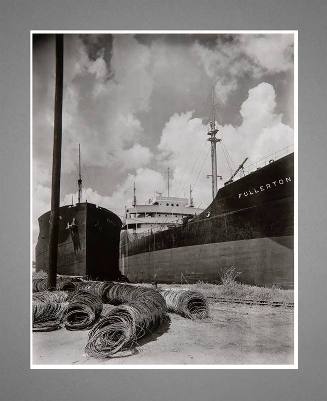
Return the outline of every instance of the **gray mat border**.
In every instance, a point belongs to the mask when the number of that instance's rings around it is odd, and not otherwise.
[[[2,279],[0,283],[1,329],[1,398],[5,400],[118,400],[209,400],[324,401],[327,397],[325,374],[327,370],[326,345],[325,290],[326,274],[324,253],[326,244],[326,215],[325,154],[326,144],[325,113],[326,79],[325,75],[327,27],[324,20],[327,13],[326,2],[314,0],[309,3],[303,0],[296,1],[272,2],[256,0],[204,1],[119,1],[47,1],[35,0],[31,1],[2,1],[0,17],[0,61],[1,65],[0,92],[1,207],[1,256]],[[29,254],[29,33],[30,29],[299,29],[299,35],[299,281],[299,371],[129,371],[29,371],[29,314],[28,310]]]

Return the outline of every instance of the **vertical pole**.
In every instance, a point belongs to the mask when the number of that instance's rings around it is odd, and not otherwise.
[[[211,154],[212,174],[211,173],[212,181],[212,195],[213,199],[214,199],[217,193],[217,160],[216,147],[216,143],[221,141],[222,140],[215,137],[218,132],[215,121],[210,121],[209,124],[210,126],[208,134],[210,136],[208,140],[211,144]]]
[[[49,258],[48,281],[47,285],[49,290],[56,289],[57,260],[58,252],[59,215],[60,191],[61,154],[62,134],[62,113],[63,91],[63,34],[56,34],[56,69],[55,92],[54,126],[53,156],[52,173],[51,211],[50,216],[49,250]]]
[[[168,198],[169,196],[169,174],[170,170],[168,166]]]
[[[137,203],[136,198],[136,188],[135,183],[134,181],[133,192],[133,205],[131,206],[135,207]]]
[[[194,206],[193,202],[192,193],[192,188],[190,184],[190,206],[193,207]]]
[[[215,194],[215,186],[214,169],[214,152],[213,143],[211,140],[211,162],[212,170],[211,174],[212,182],[212,197],[214,200]]]
[[[212,164],[213,170],[212,168],[213,182],[213,200],[217,193],[217,162],[216,145],[216,141],[212,141],[213,155],[213,160]]]
[[[80,143],[79,146],[79,170],[78,187],[78,203],[82,202],[81,201],[82,187],[81,167],[81,163],[80,152]]]

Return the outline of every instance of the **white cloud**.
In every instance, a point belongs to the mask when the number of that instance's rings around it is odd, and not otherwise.
[[[248,97],[242,104],[240,111],[243,120],[239,127],[225,126],[221,128],[224,135],[226,146],[233,151],[238,156],[233,160],[239,160],[249,156],[253,161],[259,159],[270,153],[272,153],[292,144],[294,140],[293,131],[290,127],[282,123],[282,114],[276,114],[275,110],[276,104],[276,94],[272,85],[264,82],[249,90]]]
[[[198,42],[193,46],[193,51],[197,56],[199,61],[203,66],[208,76],[212,79],[215,84],[215,90],[217,97],[220,101],[225,102],[231,92],[237,89],[239,80],[246,75],[256,78],[260,78],[263,74],[267,73],[271,74],[289,70],[293,67],[293,35],[287,34],[278,34],[252,35],[235,35],[233,41],[229,42],[222,42],[218,39],[215,47],[208,47]]]
[[[151,151],[146,147],[140,145],[140,144],[136,143],[130,148],[122,151],[119,164],[122,169],[122,165],[127,169],[137,169],[140,167],[145,166],[149,164],[153,156]]]
[[[129,151],[133,154],[133,143],[142,141],[143,127],[137,113],[147,111],[152,90],[152,80],[148,73],[150,54],[149,48],[137,42],[132,35],[118,35],[113,41],[111,67],[112,71],[108,71],[103,49],[96,54],[96,58],[89,58],[84,42],[73,34],[65,39],[65,49],[69,57],[65,57],[64,82],[62,172],[68,173],[76,169],[78,144],[80,143],[83,155],[84,166],[98,166],[111,168],[113,164],[121,161],[121,168],[136,168],[140,167],[140,161],[133,167],[131,158],[129,163],[124,163],[125,152]],[[47,162],[51,157],[51,152],[53,129],[53,75],[49,76],[49,70],[35,70],[34,80],[38,83],[35,87],[34,98],[34,146],[40,158]],[[149,160],[150,150],[146,151],[142,145],[143,156],[147,152],[146,160]],[[44,102],[40,103],[42,92],[46,93],[46,98]],[[40,73],[44,75],[42,80]],[[47,93],[45,88],[49,89]]]
[[[200,179],[210,172],[210,156],[208,156],[209,143],[205,141],[207,140],[206,127],[199,118],[192,118],[192,112],[178,114],[174,114],[164,127],[158,149],[160,153],[159,158],[161,165],[172,168],[171,194],[178,196],[188,196],[189,185],[192,184],[194,191],[194,198],[196,205],[202,204],[202,207],[209,202],[210,196],[210,189],[206,180]]]
[[[288,70],[293,67],[293,44],[294,40],[292,34],[271,34],[269,35],[242,35],[240,41],[244,52],[254,61],[266,71],[270,73],[276,73]]]

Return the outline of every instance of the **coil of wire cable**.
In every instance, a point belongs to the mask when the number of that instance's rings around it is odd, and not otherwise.
[[[201,293],[197,291],[189,290],[182,290],[174,289],[164,290],[159,290],[159,291],[165,300],[167,307],[168,311],[179,314],[182,316],[192,319],[202,319],[208,317],[209,311],[208,303],[206,297]]]
[[[157,291],[149,289],[143,292],[143,288],[138,291],[136,287],[132,287],[134,295],[139,295],[132,303],[116,306],[99,320],[89,333],[88,340],[85,350],[88,355],[99,358],[106,358],[111,356],[119,351],[134,346],[137,340],[143,337],[157,328],[162,323],[166,316],[166,304],[162,296]]]
[[[68,292],[64,291],[40,291],[42,292],[37,292],[33,293],[32,298],[33,301],[37,301],[45,303],[62,303],[67,302],[70,295]]]
[[[95,295],[85,291],[79,290],[74,293],[69,301],[67,308],[64,315],[64,324],[67,330],[82,330],[91,328],[100,316],[102,311],[102,303],[100,298]]]
[[[33,312],[33,331],[51,331],[59,329],[61,327],[63,316],[68,304],[67,302],[46,302],[38,300],[34,300],[32,305],[33,307],[32,314]]]
[[[90,281],[84,281],[86,282],[81,282],[77,284],[77,288],[84,291],[88,292],[98,297],[102,300],[103,303],[110,303],[110,299],[108,297],[108,293],[110,289],[114,284],[113,282]]]
[[[77,289],[79,283],[78,279],[73,278],[57,277],[56,282],[56,290],[61,291],[73,291]],[[36,278],[34,279],[33,280],[33,286],[32,288],[33,292],[47,291],[48,287],[47,278]]]
[[[118,305],[127,303],[135,301],[136,298],[142,296],[147,292],[148,288],[146,288],[125,284],[114,282],[86,281],[88,282],[82,282],[77,284],[77,287],[82,290],[89,292],[101,298],[103,303],[109,303],[114,305]]]

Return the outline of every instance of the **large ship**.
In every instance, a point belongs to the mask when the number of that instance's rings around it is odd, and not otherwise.
[[[270,159],[263,166],[236,180],[232,177],[217,191],[216,143],[220,141],[216,136],[217,131],[215,123],[211,122],[209,132],[212,151],[212,181],[213,201],[202,213],[183,219],[182,223],[160,230],[153,230],[149,233],[140,235],[135,234],[125,226],[121,234],[120,255],[120,270],[132,282],[158,282],[175,283],[186,282],[193,283],[198,281],[211,282],[219,282],[221,273],[232,266],[241,273],[239,278],[241,282],[262,286],[270,286],[274,285],[284,288],[292,288],[294,283],[294,153],[290,153],[276,160]]]
[[[59,212],[60,216],[59,227],[58,254],[57,273],[61,275],[78,276],[83,276],[95,280],[118,280],[123,279],[119,270],[119,248],[120,232],[122,223],[119,217],[111,211],[91,203],[84,202],[60,207]],[[49,257],[48,249],[49,245],[50,211],[39,217],[39,234],[35,252],[36,260],[36,271],[48,271]]]
[[[123,280],[124,278],[119,269],[119,249],[120,233],[122,225],[122,221],[116,214],[111,211],[87,202],[81,202],[82,184],[80,161],[80,150],[79,153],[78,203],[59,207],[58,259],[57,262],[57,273],[61,275],[76,276],[82,276],[94,280]],[[48,271],[49,265],[50,210],[38,218],[39,228],[39,235],[35,250],[36,259],[35,264],[36,271]]]

